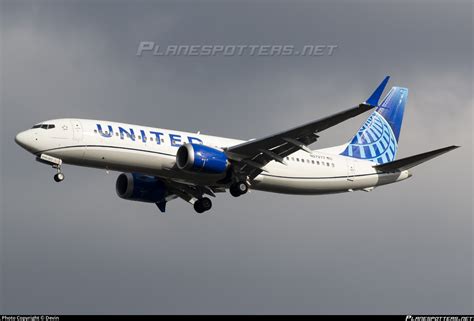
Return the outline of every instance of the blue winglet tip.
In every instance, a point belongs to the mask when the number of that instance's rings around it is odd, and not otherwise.
[[[364,103],[372,106],[378,106],[378,103],[383,92],[387,83],[389,82],[390,76],[386,76],[385,78],[376,89],[372,94]]]

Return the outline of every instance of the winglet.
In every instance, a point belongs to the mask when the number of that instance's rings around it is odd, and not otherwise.
[[[380,84],[377,88],[372,94],[372,95],[363,103],[371,106],[378,106],[378,103],[381,96],[387,83],[390,78],[390,76],[386,76],[386,77]]]

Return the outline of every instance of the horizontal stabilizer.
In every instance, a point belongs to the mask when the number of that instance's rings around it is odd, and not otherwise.
[[[450,151],[459,147],[460,146],[451,146],[435,150],[412,156],[404,158],[394,161],[374,166],[375,169],[385,172],[400,171],[406,170],[411,168],[431,159]]]

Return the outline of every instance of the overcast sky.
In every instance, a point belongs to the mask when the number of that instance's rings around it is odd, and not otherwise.
[[[382,1],[0,1],[1,198],[0,252],[0,313],[147,313],[391,313],[474,313],[472,211],[473,5],[471,1],[419,2]],[[414,169],[412,179],[367,193],[359,192],[326,196],[288,196],[255,191],[238,199],[219,194],[211,212],[196,216],[190,204],[177,200],[170,203],[166,214],[159,213],[154,205],[125,201],[116,196],[114,183],[119,174],[64,165],[66,180],[60,184],[53,183],[54,170],[40,163],[14,143],[15,134],[43,120],[65,117],[103,119],[245,139],[267,135],[353,106],[366,99],[385,75],[392,75],[391,84],[410,88],[398,158],[453,144],[463,147]],[[177,57],[135,56],[139,41],[153,41],[160,44],[232,44],[338,45],[332,56],[298,57]],[[314,149],[347,142],[364,120],[364,115],[324,132]]]

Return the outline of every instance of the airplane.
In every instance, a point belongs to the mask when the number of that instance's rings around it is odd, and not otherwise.
[[[379,105],[380,99],[390,77],[386,76],[367,100],[354,107],[291,129],[261,138],[246,141],[194,133],[99,120],[77,119],[57,119],[41,122],[15,136],[16,143],[36,156],[37,161],[50,165],[57,171],[53,179],[58,182],[64,181],[63,164],[68,164],[123,172],[116,179],[116,193],[121,198],[134,201],[153,203],[164,213],[167,203],[174,199],[179,198],[191,204],[197,213],[204,213],[212,208],[211,196],[228,191],[235,198],[247,193],[249,189],[277,193],[314,195],[358,191],[368,192],[379,186],[402,181],[412,176],[410,169],[426,161],[459,147],[454,145],[396,160],[399,137],[409,89],[401,87],[392,87]],[[316,142],[323,131],[367,111],[371,111],[366,121],[349,142],[339,146],[315,150],[307,146]]]

